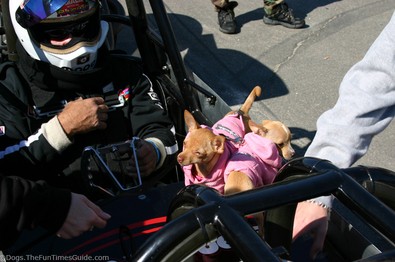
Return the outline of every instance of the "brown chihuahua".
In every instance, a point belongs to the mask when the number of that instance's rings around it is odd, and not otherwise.
[[[249,120],[248,124],[251,131],[263,137],[265,137],[273,141],[277,146],[281,155],[284,159],[289,160],[294,156],[295,152],[291,144],[291,132],[288,127],[279,121],[269,120],[263,120],[261,125],[258,124],[251,120]]]
[[[251,132],[248,123],[251,120],[248,114],[257,96],[260,96],[261,92],[261,87],[255,86],[238,111],[231,111],[223,118],[214,124],[212,129],[208,128],[202,128],[189,111],[185,110],[184,113],[184,119],[188,129],[188,133],[183,143],[183,151],[178,155],[177,160],[180,165],[185,166],[193,164],[193,172],[195,176],[205,177],[212,176],[211,172],[221,155],[225,153],[227,158],[236,151],[238,146],[237,144],[242,142],[245,133]],[[226,141],[231,141],[232,143],[226,143]]]
[[[255,177],[269,176],[265,182],[271,182],[281,164],[281,157],[276,158],[270,167],[247,171],[247,169],[242,169],[250,162],[261,162],[257,165],[262,165],[262,161],[255,158],[246,156],[245,152],[240,152],[239,156],[236,156],[237,168],[242,167],[238,170],[227,171],[226,184],[225,181],[225,171],[229,161],[233,161],[238,149],[242,147],[245,139],[258,135],[272,141],[278,147],[266,145],[260,149],[265,148],[264,151],[275,152],[274,154],[280,154],[286,159],[290,159],[295,154],[290,143],[291,139],[291,132],[285,125],[278,121],[264,120],[261,125],[256,124],[248,114],[256,98],[261,95],[261,87],[255,86],[238,111],[232,111],[227,114],[220,120],[214,124],[212,128],[204,128],[199,125],[190,112],[184,110],[184,116],[185,122],[188,128],[188,134],[183,143],[183,150],[177,157],[178,163],[183,167],[185,178],[185,185],[195,184],[199,183],[216,189],[222,194],[228,195],[252,189],[262,184],[262,178]],[[260,235],[263,235],[263,214],[255,214],[258,225]],[[257,179],[261,181],[257,185]],[[240,170],[246,170],[246,173]]]

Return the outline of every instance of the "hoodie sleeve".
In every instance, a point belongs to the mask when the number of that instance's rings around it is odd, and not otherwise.
[[[334,107],[322,114],[317,121],[317,132],[312,143],[307,150],[305,155],[329,160],[337,166],[343,168],[351,166],[364,155],[365,155],[374,136],[383,131],[390,123],[394,117],[395,113],[395,12],[390,21],[369,49],[363,59],[352,67],[346,74],[340,85],[338,100]]]
[[[390,21],[377,38],[367,52],[363,59],[354,65],[346,74],[340,85],[338,100],[334,107],[323,113],[317,120],[317,132],[311,144],[304,155],[328,160],[340,168],[348,168],[365,155],[374,136],[383,131],[391,122],[395,115],[395,12]],[[314,202],[330,207],[332,203],[331,196],[313,199]]]

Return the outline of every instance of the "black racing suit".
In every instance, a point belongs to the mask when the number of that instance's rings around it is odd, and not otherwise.
[[[49,230],[54,232],[61,227],[68,213],[71,200],[71,195],[69,191],[50,187],[46,182],[42,181],[35,182],[18,177],[12,176],[5,177],[0,174],[0,250],[4,250],[15,242],[23,229],[31,229],[37,226],[41,226]]]
[[[0,123],[0,165],[4,172],[33,180],[44,179],[54,185],[70,187],[59,177],[72,177],[80,172],[80,159],[82,151],[86,146],[97,145],[105,145],[122,142],[133,137],[148,139],[160,140],[163,145],[160,166],[165,166],[174,161],[178,148],[174,133],[174,126],[163,107],[151,81],[143,72],[139,63],[119,55],[112,55],[106,52],[102,53],[95,69],[87,72],[75,72],[67,71],[29,57],[19,45],[18,54],[20,58],[17,65],[8,62],[0,65]],[[125,101],[123,106],[113,108],[108,115],[108,128],[74,136],[73,141],[68,141],[59,129],[59,123],[54,115],[65,101],[73,100],[79,97],[85,98],[97,96],[103,97],[109,105],[120,104],[119,98],[122,94]]]

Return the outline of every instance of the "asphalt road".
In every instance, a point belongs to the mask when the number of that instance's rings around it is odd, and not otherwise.
[[[266,118],[277,119],[289,126],[293,134],[292,142],[299,156],[303,155],[316,132],[316,120],[320,114],[334,105],[338,96],[338,87],[347,70],[363,57],[369,47],[387,23],[395,9],[395,0],[287,0],[288,5],[294,10],[294,15],[306,19],[306,27],[302,29],[290,29],[280,26],[268,26],[263,23],[262,1],[240,1],[235,11],[240,32],[231,36],[218,31],[217,14],[209,0],[164,0],[169,17],[186,64],[231,106],[237,108],[254,86],[259,84],[263,89],[263,96],[254,104],[251,114],[256,121]],[[368,154],[355,164],[378,166],[395,170],[395,125],[393,124],[374,139]]]

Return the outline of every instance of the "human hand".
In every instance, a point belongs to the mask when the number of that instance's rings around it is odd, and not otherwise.
[[[297,239],[300,236],[309,233],[313,238],[313,243],[310,251],[310,255],[311,259],[315,259],[319,252],[322,251],[328,227],[328,213],[327,209],[314,203],[305,201],[301,202],[297,205],[294,221],[293,234],[293,240]]]
[[[105,129],[107,126],[106,121],[108,117],[107,113],[109,109],[105,104],[103,98],[99,97],[94,97],[92,98],[83,99],[81,98],[67,103],[65,107],[62,112],[58,114],[58,119],[66,134],[70,137],[76,134],[82,133],[86,133],[98,129]]]
[[[83,195],[72,193],[70,207],[66,218],[62,226],[57,233],[57,236],[64,239],[69,239],[80,235],[85,232],[93,229],[94,227],[103,228],[106,226],[108,220],[111,216],[102,210],[96,205]]]
[[[142,139],[141,139],[136,142],[136,150],[138,165],[139,165],[140,173],[142,177],[150,175],[156,168],[157,156],[158,158],[156,151],[154,147],[151,143],[146,141]],[[137,170],[135,160],[133,155],[129,166],[128,167],[129,172],[133,174],[137,174]]]

